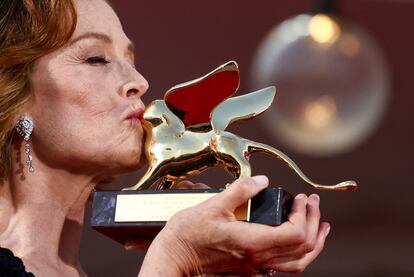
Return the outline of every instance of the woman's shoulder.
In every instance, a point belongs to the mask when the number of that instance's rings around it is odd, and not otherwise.
[[[21,259],[15,256],[14,255],[12,251],[6,248],[4,248],[0,247],[0,276],[9,277],[33,277],[35,276],[31,273],[26,272],[25,267]]]

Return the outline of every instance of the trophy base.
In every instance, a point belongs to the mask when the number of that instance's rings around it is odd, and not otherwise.
[[[99,191],[95,192],[93,201],[91,226],[96,230],[109,237],[123,244],[127,240],[146,237],[151,238],[155,237],[164,226],[170,217],[177,212],[183,209],[196,205],[221,192],[224,189],[203,189],[201,190],[159,190],[127,191]],[[291,209],[293,200],[293,196],[281,188],[267,188],[251,199],[244,205],[238,208],[235,213],[237,219],[249,222],[276,226],[281,224],[286,221]]]

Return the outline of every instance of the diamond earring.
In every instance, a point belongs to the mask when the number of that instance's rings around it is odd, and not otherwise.
[[[18,121],[15,126],[15,128],[17,132],[23,139],[25,143],[25,154],[27,155],[27,159],[26,163],[29,169],[29,172],[33,173],[34,172],[34,168],[32,164],[32,156],[31,154],[29,140],[31,135],[33,131],[34,126],[33,122],[29,117],[23,116],[18,120]]]

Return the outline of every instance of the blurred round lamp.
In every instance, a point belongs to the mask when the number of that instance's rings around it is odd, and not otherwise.
[[[383,116],[388,101],[389,75],[385,60],[375,41],[362,29],[356,25],[326,14],[302,14],[286,20],[271,31],[260,46],[253,62],[252,75],[252,85],[256,89],[275,84],[277,91],[275,101],[271,108],[263,116],[267,127],[277,139],[298,152],[314,156],[329,156],[348,151],[365,140],[375,130]]]

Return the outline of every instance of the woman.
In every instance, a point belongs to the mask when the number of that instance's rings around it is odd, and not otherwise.
[[[85,276],[78,259],[85,203],[96,184],[109,176],[135,170],[141,166],[143,131],[137,116],[144,107],[140,97],[149,89],[146,80],[135,68],[133,48],[112,8],[103,0],[42,0],[12,0],[0,2],[0,117],[1,155],[0,172],[2,179],[0,190],[0,247],[9,249],[22,260],[27,270],[38,276]],[[268,185],[267,177],[258,176],[251,178],[238,180],[224,192],[199,205],[176,214],[154,240],[149,248],[139,274],[141,276],[172,276],[195,275],[203,273],[232,272],[239,274],[252,274],[256,269],[292,272],[301,272],[320,253],[329,230],[328,223],[319,223],[319,199],[317,195],[306,196],[301,194],[296,197],[289,221],[278,227],[272,227],[235,221],[232,211]],[[140,242],[128,242],[128,249],[138,246]]]

